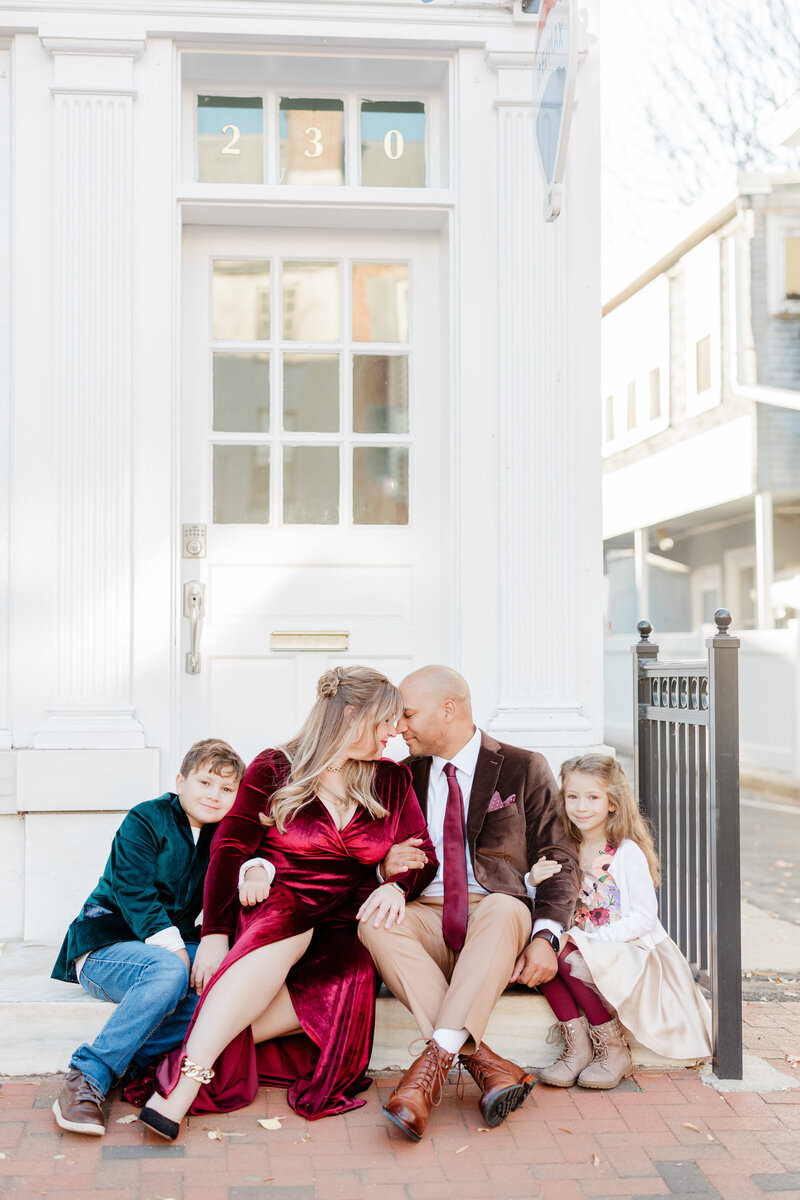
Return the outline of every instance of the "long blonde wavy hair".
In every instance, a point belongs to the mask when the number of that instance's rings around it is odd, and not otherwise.
[[[316,797],[324,771],[346,755],[347,748],[371,731],[378,751],[377,728],[384,721],[397,721],[403,708],[400,691],[380,672],[364,666],[339,667],[324,673],[318,681],[316,700],[298,735],[280,748],[291,762],[288,781],[273,794],[269,811],[261,815],[261,822],[268,826],[275,825],[281,833],[299,810]],[[375,761],[346,758],[341,773],[346,795],[376,819],[386,816],[386,810],[374,796]]]
[[[565,794],[570,776],[579,772],[593,777],[598,781],[613,806],[606,823],[608,845],[616,849],[625,838],[634,841],[645,854],[654,886],[658,887],[660,876],[660,865],[650,824],[640,811],[624,771],[616,759],[610,756],[589,753],[577,756],[563,763],[560,772],[561,785],[555,801],[557,811],[567,835],[579,848],[582,842],[581,833],[566,814]]]

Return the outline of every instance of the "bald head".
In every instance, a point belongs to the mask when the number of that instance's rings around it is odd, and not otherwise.
[[[451,668],[441,665],[429,665],[409,674],[400,684],[404,705],[404,711],[397,728],[404,738],[412,755],[437,755],[448,758],[454,756],[472,737],[474,730],[469,687],[464,677]]]

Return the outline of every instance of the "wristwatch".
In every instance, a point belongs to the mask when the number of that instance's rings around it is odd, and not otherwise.
[[[550,944],[557,956],[560,951],[560,939],[551,931],[547,929],[541,929],[534,934],[531,940],[538,938],[546,939]]]

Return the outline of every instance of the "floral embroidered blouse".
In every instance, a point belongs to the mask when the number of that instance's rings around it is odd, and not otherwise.
[[[576,905],[572,924],[582,930],[594,927],[606,926],[620,919],[622,915],[619,889],[610,870],[617,849],[606,845],[603,851],[594,859],[589,870],[585,872]]]

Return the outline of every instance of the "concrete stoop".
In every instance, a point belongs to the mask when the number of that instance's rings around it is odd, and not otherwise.
[[[36,943],[11,943],[0,951],[0,1076],[48,1075],[63,1072],[73,1051],[80,1043],[93,1040],[109,1016],[109,1005],[91,998],[82,988],[50,979],[50,972],[59,948],[55,945]],[[547,1036],[554,1017],[544,998],[513,989],[502,996],[490,1020],[485,1039],[495,1052],[526,1067],[541,1068],[555,1060],[561,1052],[561,1045],[547,1043]],[[413,1017],[398,1000],[389,995],[380,995],[377,1002],[375,1039],[370,1064],[372,1073],[406,1068],[422,1046]],[[695,1060],[667,1060],[634,1043],[631,1047],[634,1062],[638,1067],[668,1068],[695,1066]]]

